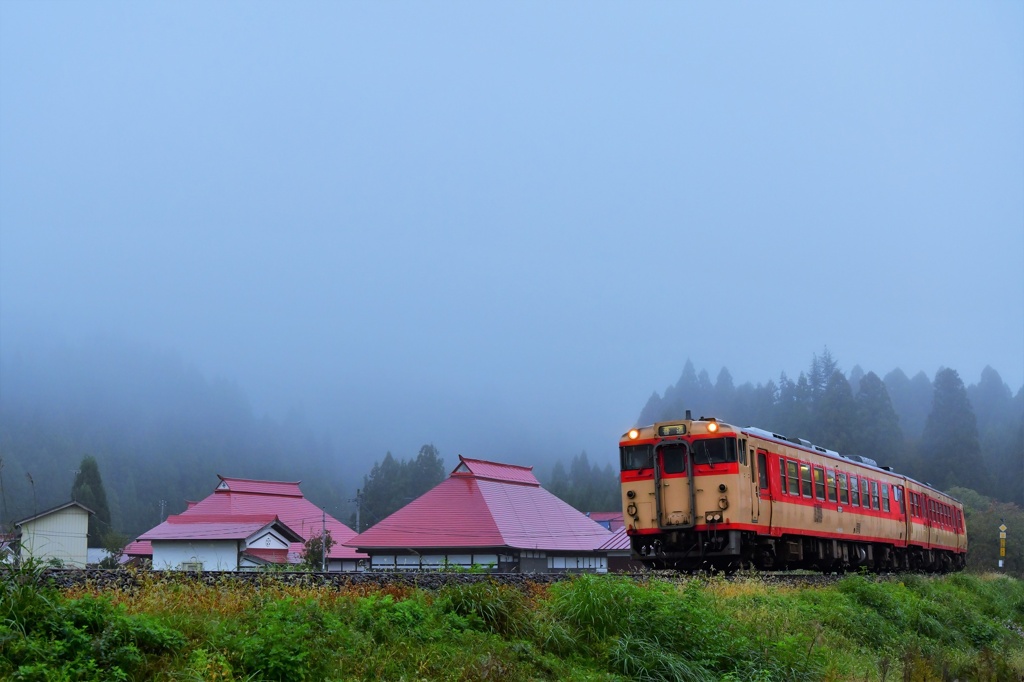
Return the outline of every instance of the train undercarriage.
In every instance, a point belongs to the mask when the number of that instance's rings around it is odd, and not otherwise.
[[[942,573],[964,569],[965,555],[937,549],[927,549],[919,546],[899,547],[890,544],[874,542],[860,542],[795,535],[784,535],[778,538],[761,536],[751,532],[732,530],[697,531],[687,529],[670,531],[654,535],[636,535],[632,537],[633,556],[651,568],[690,571],[706,570],[730,572],[748,569],[778,571],[802,569],[830,573],[863,570],[882,572],[914,571]]]

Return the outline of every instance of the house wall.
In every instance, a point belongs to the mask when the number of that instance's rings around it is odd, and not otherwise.
[[[55,559],[59,560],[67,566],[85,568],[88,553],[87,540],[89,513],[80,507],[72,506],[21,524],[21,543],[20,556],[24,559],[30,557],[44,561]]]
[[[201,570],[216,571],[238,571],[239,541],[235,540],[210,541],[206,540],[152,540],[153,554],[152,565],[154,570],[186,570],[185,564],[202,563]]]

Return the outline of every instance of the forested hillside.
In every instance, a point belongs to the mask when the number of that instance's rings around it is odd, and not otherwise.
[[[660,395],[655,391],[640,413],[638,424],[681,418],[687,408],[696,416],[714,416],[736,425],[761,427],[789,437],[803,438],[846,455],[862,455],[946,490],[958,485],[1001,500],[1024,506],[1024,388],[1014,395],[995,370],[987,366],[978,383],[966,386],[955,369],[941,369],[931,381],[923,372],[909,379],[899,368],[883,377],[855,366],[847,375],[842,372],[836,359],[827,351],[813,357],[808,371],[793,380],[782,374],[777,382],[735,385],[729,371],[723,367],[713,383],[705,370],[698,372],[688,360],[678,381]]]
[[[329,437],[317,434],[296,415],[282,421],[257,416],[238,387],[228,381],[211,381],[176,356],[114,342],[106,341],[79,348],[55,346],[31,354],[5,355],[0,366],[0,512],[4,525],[68,500],[84,455],[91,455],[99,468],[107,495],[112,527],[133,537],[157,524],[163,514],[180,513],[188,500],[198,500],[210,494],[218,483],[216,475],[301,481],[306,496],[319,504],[347,503],[344,511],[327,507],[330,514],[348,513],[346,477]]]

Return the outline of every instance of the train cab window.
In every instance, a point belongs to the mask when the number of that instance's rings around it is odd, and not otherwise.
[[[826,470],[826,488],[828,501],[834,503],[837,501],[836,490],[836,475],[834,471],[830,470]]]
[[[660,450],[663,470],[665,474],[677,474],[685,472],[686,462],[686,445],[681,443],[661,447]]]
[[[653,468],[653,459],[654,449],[651,444],[645,444],[643,445],[625,446],[620,448],[620,463],[622,471],[645,469]]]
[[[825,486],[824,471],[822,467],[814,467],[813,470],[814,490],[816,499],[825,500]]]
[[[811,469],[809,464],[801,463],[799,464],[801,477],[801,487],[802,495],[806,497],[812,497]]]
[[[788,493],[797,497],[800,493],[799,486],[798,463],[790,460],[786,462],[787,469]]]
[[[850,503],[849,496],[849,487],[847,476],[845,473],[838,473],[839,497],[839,503],[847,505]]]
[[[854,506],[860,506],[860,498],[858,477],[850,475],[851,504]]]
[[[882,510],[887,513],[891,512],[890,511],[889,485],[884,482],[881,486],[881,494]]]
[[[694,441],[692,446],[694,453],[694,465],[707,465],[712,467],[717,464],[729,463],[737,461],[735,438],[707,438]]]

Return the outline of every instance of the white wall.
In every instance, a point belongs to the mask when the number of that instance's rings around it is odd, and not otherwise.
[[[152,565],[154,570],[182,570],[182,564],[200,562],[203,570],[210,571],[238,571],[239,540],[152,540],[153,556]]]
[[[85,567],[87,560],[87,538],[89,513],[80,507],[72,506],[21,524],[21,549],[20,554],[22,558],[30,557],[44,561],[57,558],[69,567]]]

